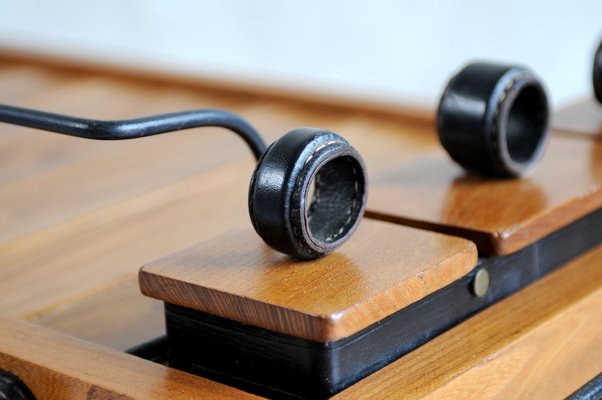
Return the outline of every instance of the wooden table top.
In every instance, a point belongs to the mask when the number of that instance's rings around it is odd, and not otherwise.
[[[246,189],[253,165],[251,156],[236,138],[215,128],[122,143],[94,142],[0,124],[0,279],[1,307],[0,366],[15,370],[36,390],[37,399],[65,399],[93,394],[97,398],[179,398],[241,398],[245,393],[127,355],[121,351],[164,334],[161,303],[141,296],[136,281],[139,266],[226,233],[250,229],[246,207]],[[515,397],[562,398],[602,370],[600,351],[602,336],[597,318],[602,294],[596,268],[602,260],[599,248],[471,319],[339,394],[348,398],[413,398],[469,392],[480,398],[513,397],[507,387],[520,387]],[[269,142],[297,126],[325,127],[343,135],[364,155],[371,179],[403,162],[409,165],[425,157],[440,157],[442,153],[428,113],[383,112],[362,104],[330,105],[323,101],[282,96],[250,89],[220,88],[201,82],[96,70],[90,68],[37,60],[0,53],[0,102],[93,118],[118,119],[202,107],[228,108],[253,122]],[[448,338],[455,344],[445,351]]]

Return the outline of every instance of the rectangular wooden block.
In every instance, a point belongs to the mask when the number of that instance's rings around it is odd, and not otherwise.
[[[464,237],[476,242],[481,255],[506,255],[523,248],[602,207],[602,142],[562,137],[552,137],[545,155],[534,173],[529,178],[514,180],[500,180],[483,178],[468,174],[443,153],[424,158],[415,162],[403,163],[376,176],[371,183],[367,216]]]
[[[364,220],[355,235],[340,250],[314,261],[301,262],[276,252],[267,247],[252,230],[222,236],[144,266],[139,273],[140,288],[145,295],[177,305],[297,337],[324,342],[330,342],[353,334],[438,290],[465,275],[475,266],[477,257],[475,246],[469,241],[377,221]]]

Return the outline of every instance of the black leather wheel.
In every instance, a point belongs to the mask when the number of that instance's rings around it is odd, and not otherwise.
[[[602,42],[596,52],[594,57],[593,70],[593,84],[594,94],[598,102],[602,103]]]
[[[367,182],[364,163],[358,152],[342,137],[332,132],[313,128],[301,128],[289,132],[271,145],[259,160],[252,177],[249,190],[249,211],[252,223],[256,231],[266,243],[275,249],[299,259],[313,259],[332,251],[346,241],[355,230],[364,212],[366,200]]]
[[[437,128],[442,145],[453,159],[466,169],[484,175],[496,177],[522,177],[530,173],[542,156],[548,136],[549,107],[546,93],[541,83],[529,69],[519,66],[511,66],[488,63],[474,63],[466,66],[451,79],[441,98],[437,116]]]

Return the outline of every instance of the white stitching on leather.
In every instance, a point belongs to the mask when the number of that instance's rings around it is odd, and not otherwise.
[[[357,178],[358,174],[356,169],[353,165],[352,170],[355,178],[354,185],[354,195],[352,203],[347,212],[348,217],[339,231],[332,235],[326,237],[325,241],[331,241],[335,240],[338,236],[342,234],[345,229],[352,223],[353,212],[357,206],[359,195],[358,197],[359,191],[359,182]]]
[[[335,140],[331,140],[321,145],[314,149],[310,155],[304,163],[304,167],[316,154],[319,151],[327,147],[335,144],[339,144],[343,145],[347,143]],[[307,248],[304,242],[300,239],[302,236],[299,232],[296,225],[293,223],[293,233],[295,237],[295,241],[303,248]],[[292,197],[294,198],[299,195],[301,189],[300,182],[303,178],[303,174],[300,174],[295,183],[296,188],[294,192]]]
[[[351,204],[346,213],[348,217],[339,230],[331,235],[327,236],[323,242],[331,242],[335,240],[354,222],[353,220],[354,211],[358,208],[360,189],[359,187],[358,172],[355,166],[351,166],[355,180],[354,185],[354,196]],[[348,143],[334,140],[326,143],[316,148],[304,163],[304,166],[314,157],[317,152],[330,145],[339,144],[345,145]],[[296,226],[293,224],[293,232],[297,243],[303,248],[308,248],[300,239],[301,236]],[[316,173],[316,190],[314,194],[314,199],[311,201],[319,202],[319,175]],[[301,174],[296,183],[296,189],[292,196],[294,197],[298,196],[301,189],[299,183],[302,178]]]
[[[494,113],[492,122],[493,126],[492,133],[492,142],[493,154],[500,166],[504,167],[504,162],[500,155],[499,150],[500,149],[498,141],[499,141],[499,137],[498,126],[501,106],[504,101],[512,88],[519,80],[523,79],[526,75],[522,73],[512,78],[504,88],[501,94],[496,103],[496,107]]]

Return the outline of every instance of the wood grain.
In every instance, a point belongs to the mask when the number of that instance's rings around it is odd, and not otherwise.
[[[199,144],[198,135],[182,133],[182,138],[176,141],[164,136],[121,143],[103,143],[109,151],[89,152],[81,156],[77,161],[42,170],[35,174],[12,182],[5,182],[0,188],[0,200],[3,206],[0,210],[0,218],[12,229],[0,231],[0,242],[8,241],[55,224],[70,217],[128,199],[188,177],[194,174],[242,156],[247,149],[231,135],[224,136],[215,129],[208,129],[203,132],[208,138]],[[199,157],[200,152],[207,152],[207,156]],[[58,136],[39,132],[36,134]],[[75,138],[68,138],[74,141],[82,141]],[[11,148],[6,151],[16,151]]]
[[[114,400],[137,399],[143,400],[211,399],[251,399],[255,396],[212,381],[194,376],[157,364],[86,342],[14,319],[0,317],[0,330],[2,334],[0,341],[0,366],[20,377],[32,391],[37,400],[66,400],[81,399]]]
[[[316,261],[300,262],[269,249],[251,229],[238,233],[232,232],[178,253],[153,262],[142,267],[139,277],[141,290],[145,295],[179,305],[298,337],[325,342],[333,341],[350,335],[374,323],[458,279],[474,268],[477,256],[475,246],[470,242],[464,240],[376,221],[365,220],[351,239],[337,251]]]
[[[602,105],[593,98],[589,98],[573,103],[558,110],[553,114],[552,121],[552,126],[557,130],[569,133],[576,134],[598,139],[602,138]]]
[[[602,142],[562,137],[553,137],[541,163],[531,177],[518,180],[494,180],[468,175],[442,152],[413,162],[401,163],[372,179],[368,204],[368,216],[464,237],[474,241],[482,255],[504,255],[516,251],[602,207]]]
[[[139,266],[184,247],[189,246],[246,222],[246,177],[239,174],[244,164],[249,172],[251,167],[246,160],[240,164],[210,171],[158,189],[137,197],[72,218],[60,224],[0,245],[2,264],[0,279],[3,295],[0,299],[5,315],[22,316],[32,318],[48,313],[88,294],[97,292],[134,273]]]
[[[532,285],[518,292],[468,320],[340,393],[336,399],[430,399],[453,398],[480,399],[563,399],[602,371],[602,267],[602,247],[598,247]]]
[[[137,282],[137,275],[132,275],[123,281],[78,300],[69,302],[47,313],[41,313],[39,317],[31,321],[37,324],[58,331],[101,345],[122,351],[126,351],[165,335],[165,317],[162,303],[141,295]]]

